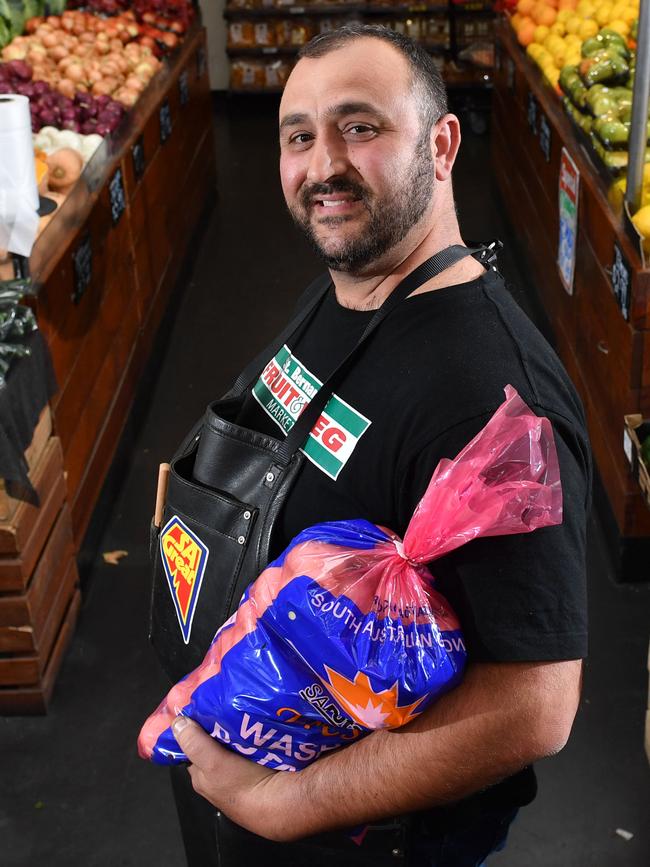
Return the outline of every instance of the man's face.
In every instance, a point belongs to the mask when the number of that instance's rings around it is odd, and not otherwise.
[[[392,46],[375,38],[359,38],[319,59],[301,59],[289,78],[280,106],[281,181],[289,212],[331,269],[356,274],[367,273],[370,265],[386,265],[407,235],[425,234],[423,218],[430,210],[435,179],[435,167],[428,134],[424,134],[407,60]]]

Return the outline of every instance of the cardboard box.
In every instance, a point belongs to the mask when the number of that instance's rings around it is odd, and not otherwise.
[[[637,480],[649,508],[650,508],[650,473],[641,456],[641,446],[646,437],[650,436],[650,420],[646,420],[639,414],[624,415],[625,426],[624,435],[624,450],[630,464],[633,474]]]

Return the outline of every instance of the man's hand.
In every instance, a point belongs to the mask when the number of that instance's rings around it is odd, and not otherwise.
[[[180,732],[178,717],[174,725],[174,735],[193,765],[189,770],[195,790],[236,822],[254,833],[278,841],[289,841],[334,828],[347,828],[391,816],[453,802],[498,782],[536,760],[559,751],[568,738],[578,704],[582,666],[579,660],[555,663],[522,663],[474,664],[468,668],[462,683],[405,727],[393,730],[379,730],[343,749],[328,753],[298,773],[271,771],[225,749],[189,720]]]
[[[295,774],[270,770],[223,747],[206,733],[198,724],[184,716],[178,716],[172,726],[175,738],[192,764],[188,769],[195,791],[223,812],[235,822],[253,832],[270,839],[274,839],[274,815],[283,815],[289,807],[282,793],[287,794]]]

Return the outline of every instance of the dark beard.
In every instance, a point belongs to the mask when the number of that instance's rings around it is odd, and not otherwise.
[[[315,184],[303,190],[300,195],[301,211],[289,211],[295,223],[304,233],[315,251],[331,270],[354,274],[362,272],[368,265],[380,258],[402,240],[413,226],[422,218],[430,202],[435,179],[435,169],[429,146],[429,137],[425,136],[419,141],[415,151],[414,158],[404,183],[388,197],[372,206],[369,202],[370,196],[365,187],[345,178],[336,178],[326,184]],[[319,195],[331,195],[338,192],[347,192],[360,200],[370,215],[369,225],[363,234],[346,242],[334,253],[327,252],[321,245],[308,218],[315,198]],[[320,224],[335,225],[344,223],[347,217],[325,217]]]

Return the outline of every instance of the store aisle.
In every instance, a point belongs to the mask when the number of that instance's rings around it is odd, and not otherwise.
[[[84,604],[78,629],[60,675],[50,713],[44,718],[0,718],[3,771],[0,786],[0,863],[5,867],[118,867],[183,867],[183,854],[166,772],[139,760],[134,746],[140,725],[162,697],[166,687],[145,637],[148,588],[147,527],[153,507],[156,470],[209,400],[223,392],[247,360],[279,329],[302,287],[320,268],[284,212],[277,173],[274,109],[267,98],[218,102],[215,108],[219,169],[219,201],[198,234],[195,255],[169,318],[155,372],[143,385],[136,412],[120,450],[125,457],[111,481],[117,496],[105,517],[99,552],[125,548],[129,555],[116,566],[106,565],[97,553],[85,584]],[[650,774],[642,746],[648,677],[645,668],[650,618],[650,586],[614,585],[596,519],[590,525],[591,654],[586,673],[582,706],[571,742],[558,758],[539,764],[541,794],[515,825],[507,851],[489,861],[499,867],[646,867],[650,861]],[[536,316],[510,227],[504,225],[489,170],[488,137],[466,136],[455,187],[467,239],[501,238],[507,245],[500,263],[518,301]],[[629,843],[615,832],[618,827],[634,834]]]

